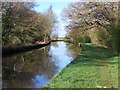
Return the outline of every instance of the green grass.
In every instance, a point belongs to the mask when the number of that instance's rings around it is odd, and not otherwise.
[[[44,88],[118,88],[118,56],[112,51],[108,49],[101,46],[96,45],[92,44],[84,44],[83,46],[83,50],[81,54],[59,73],[52,78],[49,84],[45,85]]]

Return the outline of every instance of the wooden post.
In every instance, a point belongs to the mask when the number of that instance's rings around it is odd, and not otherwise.
[[[81,43],[78,43],[80,47],[82,47]]]

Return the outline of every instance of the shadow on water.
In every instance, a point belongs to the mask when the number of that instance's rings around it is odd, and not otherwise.
[[[4,58],[5,57],[9,57],[20,53],[27,52],[32,50],[41,48],[51,44],[51,42],[44,44],[37,44],[27,45],[29,46],[25,45],[27,46],[22,46],[11,48],[4,48],[3,46],[2,51],[2,57]]]
[[[58,43],[53,43],[49,46],[44,47],[46,48],[39,49],[24,53],[19,54],[9,57],[7,57],[3,58],[2,63],[3,83],[3,88],[39,88],[43,87],[43,85],[47,84],[51,78],[68,64],[80,53],[80,48],[69,44],[67,44],[64,42],[56,42]]]

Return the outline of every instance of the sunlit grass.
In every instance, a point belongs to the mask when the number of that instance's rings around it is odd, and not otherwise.
[[[45,85],[44,88],[118,88],[118,56],[112,51],[108,49],[101,46],[96,45],[92,44],[86,44],[83,46],[83,50],[81,54],[72,62],[52,79],[49,84]]]

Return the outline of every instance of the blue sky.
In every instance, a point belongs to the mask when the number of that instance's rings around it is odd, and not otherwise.
[[[59,27],[57,31],[55,32],[57,32],[59,37],[64,37],[66,33],[66,30],[64,28],[65,23],[61,20],[61,15],[60,14],[63,9],[68,6],[69,2],[38,2],[38,0],[36,1],[37,7],[33,8],[38,12],[43,12],[48,9],[51,4],[53,9],[53,10],[56,14],[58,18],[59,22],[59,26],[58,24]]]
[[[49,8],[50,4],[51,5],[53,6],[53,10],[57,13],[60,13],[66,6],[67,8],[67,6],[69,2],[36,2],[38,6],[34,9],[37,11],[41,11],[40,12],[45,10]]]

